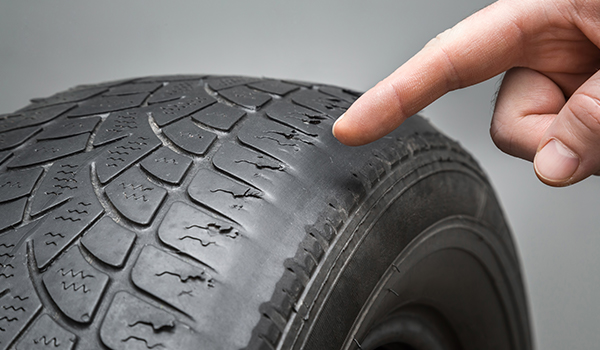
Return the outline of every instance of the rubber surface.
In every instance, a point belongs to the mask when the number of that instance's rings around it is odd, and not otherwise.
[[[32,104],[16,112],[0,116],[0,350],[13,349],[271,349],[277,347],[293,316],[308,312],[297,302],[344,224],[373,191],[380,180],[413,159],[462,163],[480,173],[474,161],[454,142],[441,135],[424,120],[414,116],[402,128],[372,145],[354,149],[342,146],[330,134],[332,124],[360,94],[341,88],[310,83],[241,77],[193,76],[170,76],[135,79],[78,87],[49,97],[32,100]]]

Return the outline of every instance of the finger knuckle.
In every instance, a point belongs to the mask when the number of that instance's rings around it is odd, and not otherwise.
[[[567,107],[570,111],[569,115],[573,117],[569,122],[571,123],[573,128],[581,133],[581,131],[587,132],[591,135],[600,135],[600,100],[598,97],[584,93],[577,93],[570,97]],[[586,136],[585,134],[580,136]]]
[[[514,142],[513,135],[510,128],[506,128],[503,124],[494,119],[492,122],[490,129],[490,135],[496,147],[505,153],[509,154],[513,154]]]

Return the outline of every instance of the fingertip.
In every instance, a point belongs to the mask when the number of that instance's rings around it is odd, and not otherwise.
[[[348,121],[349,118],[346,117],[347,113],[343,113],[334,123],[332,129],[332,133],[335,138],[340,142],[345,145],[350,146],[359,146],[368,143],[363,140],[363,134],[357,126]]]
[[[337,126],[342,119],[344,118],[345,114],[344,112],[334,123],[332,128],[332,132],[333,136],[337,138],[336,133]]]
[[[566,186],[572,184],[573,175],[575,174],[581,162],[579,156],[561,142],[555,139],[551,139],[548,143],[537,152],[533,163],[536,174],[541,181],[551,186]]]

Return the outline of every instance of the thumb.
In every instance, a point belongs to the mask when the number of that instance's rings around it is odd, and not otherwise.
[[[539,145],[534,161],[534,168],[541,181],[552,186],[566,186],[582,180],[595,173],[600,172],[600,73],[596,73],[577,90],[568,100],[544,134]]]

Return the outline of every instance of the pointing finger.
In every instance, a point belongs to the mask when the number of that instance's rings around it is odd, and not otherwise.
[[[392,131],[406,119],[449,91],[475,84],[488,79],[520,63],[525,27],[519,20],[532,11],[519,7],[519,1],[500,1],[471,16],[429,42],[422,50],[393,73],[359,98],[334,125],[334,134],[341,142],[350,145],[359,145],[368,143],[377,139]]]

